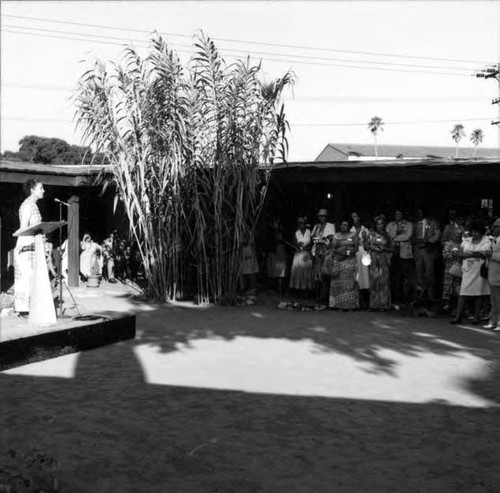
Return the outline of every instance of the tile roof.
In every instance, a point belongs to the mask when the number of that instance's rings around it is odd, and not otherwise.
[[[454,158],[456,150],[454,146],[426,146],[404,145],[377,145],[379,158],[398,158],[402,159],[407,158]],[[318,156],[315,160],[324,162],[333,161],[339,161],[353,159],[356,157],[374,157],[374,144],[345,144],[329,143]],[[500,149],[494,148],[483,148],[478,145],[476,156],[478,158],[500,158]],[[459,147],[459,158],[472,158],[474,150],[474,147]]]

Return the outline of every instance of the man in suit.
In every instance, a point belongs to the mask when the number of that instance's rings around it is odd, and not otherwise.
[[[419,208],[416,212],[417,221],[415,222],[413,230],[414,244],[414,255],[416,267],[417,282],[423,293],[427,292],[427,296],[431,299],[435,299],[435,269],[434,264],[439,255],[439,242],[441,235],[439,225],[435,220],[428,218],[426,212],[423,208]]]
[[[393,303],[402,302],[414,301],[415,277],[415,265],[413,257],[412,245],[411,241],[413,236],[413,227],[412,223],[404,219],[402,210],[395,210],[394,220],[387,225],[386,231],[393,242],[393,255],[391,261],[391,294]]]
[[[490,323],[483,328],[491,328],[496,331],[500,331],[500,217],[492,224],[492,233],[493,237],[492,244],[492,249],[488,271],[488,280],[490,287],[491,308]]]

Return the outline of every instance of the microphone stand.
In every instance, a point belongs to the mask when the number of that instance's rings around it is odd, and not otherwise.
[[[59,227],[59,267],[58,265],[59,274],[59,317],[62,318],[62,307],[63,303],[62,296],[62,284],[63,280],[62,265],[62,227]],[[59,201],[59,222],[62,223],[62,205],[63,205],[61,201]]]
[[[62,287],[63,283],[62,262],[62,226],[59,229],[59,263],[58,267],[59,271],[59,317],[62,318],[63,310],[63,304]],[[59,222],[62,223],[62,204],[69,208],[71,204],[69,204],[56,198],[54,199],[59,205]],[[75,305],[75,309],[80,316],[80,313],[76,301],[68,285],[66,283],[66,287]]]

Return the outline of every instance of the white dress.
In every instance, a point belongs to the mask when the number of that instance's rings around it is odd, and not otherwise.
[[[92,275],[102,276],[102,264],[99,260],[102,258],[100,254],[101,248],[97,243],[90,241],[82,241],[81,244],[82,252],[80,255],[80,271],[83,276],[88,277]],[[92,263],[95,262],[95,265]]]
[[[309,249],[311,242],[311,231],[307,228],[303,234],[300,229],[296,231],[295,236],[296,242],[302,250],[293,252],[294,254],[291,271],[289,287],[298,290],[312,290],[314,286],[314,279],[312,258]]]
[[[359,246],[357,254],[356,252],[357,270],[357,280],[359,289],[370,289],[369,267],[362,264],[362,260],[363,256],[367,253],[363,246],[363,242],[362,235],[364,234],[369,235],[369,230],[365,226],[361,226],[359,233],[353,225],[350,231],[352,233],[357,233],[359,241]]]
[[[488,280],[480,276],[480,268],[484,261],[483,259],[468,258],[463,260],[462,266],[463,275],[460,290],[460,296],[485,296],[490,294],[490,290]],[[479,252],[487,252],[491,251],[491,242],[488,237],[484,236],[479,243],[475,244],[472,242],[472,238],[468,238],[464,239],[461,246],[464,252],[464,253]]]

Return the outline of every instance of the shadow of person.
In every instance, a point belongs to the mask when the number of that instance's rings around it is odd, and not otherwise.
[[[74,376],[74,382],[76,386],[86,385],[96,391],[104,391],[125,387],[131,387],[147,383],[145,377],[142,367],[133,350],[133,346],[128,342],[119,342],[111,345],[91,350],[81,352],[78,356]]]

